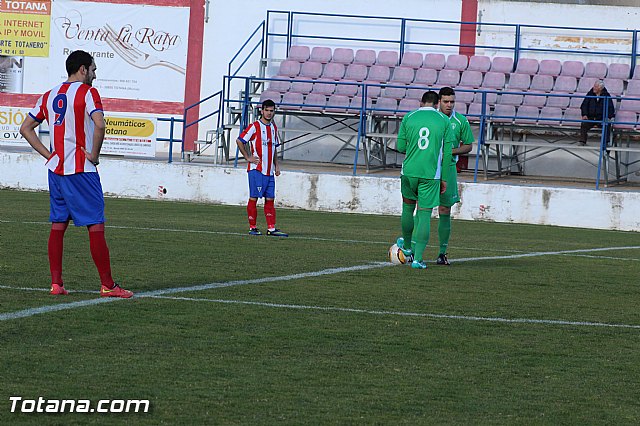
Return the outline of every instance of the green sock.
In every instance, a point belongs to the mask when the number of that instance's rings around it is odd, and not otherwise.
[[[440,214],[439,217],[438,229],[438,233],[440,248],[439,254],[446,254],[451,233],[451,214]]]
[[[419,224],[420,219],[418,214],[416,213],[414,217],[414,227],[411,239],[411,246],[415,253],[415,247],[417,236],[417,231]]]
[[[416,237],[414,255],[414,260],[419,262],[423,260],[423,253],[428,243],[430,236],[430,221],[431,217],[432,209],[418,209],[417,213],[418,223],[416,230]]]
[[[404,247],[406,249],[411,249],[411,236],[414,229],[414,218],[413,214],[415,209],[415,204],[408,204],[403,202],[402,206],[401,225],[403,237],[405,242]]]

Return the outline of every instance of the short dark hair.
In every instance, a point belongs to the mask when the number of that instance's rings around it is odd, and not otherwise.
[[[444,96],[455,96],[455,92],[453,88],[449,87],[444,87],[439,90],[439,97],[441,98]]]
[[[66,60],[66,69],[69,77],[74,74],[84,65],[88,70],[94,60],[91,54],[87,52],[80,50],[76,50],[71,53]]]
[[[267,99],[262,102],[262,109],[269,107],[274,107],[274,109],[276,105],[275,103],[272,99]]]
[[[437,94],[436,92],[431,90],[424,93],[421,99],[421,103],[425,105],[429,105],[433,106],[437,104],[439,100],[438,92]]]

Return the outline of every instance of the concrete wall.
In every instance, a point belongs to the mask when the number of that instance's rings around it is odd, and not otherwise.
[[[454,207],[453,216],[458,219],[538,224],[632,231],[640,231],[640,192],[599,191],[587,189],[551,188],[480,183],[460,183],[462,202]],[[103,157],[101,161],[100,171],[104,190],[107,195],[133,198],[178,200],[237,205],[244,205],[248,197],[245,169],[187,163],[167,163],[139,160],[134,161],[120,160]],[[398,178],[284,172],[277,180],[277,205],[285,207],[324,211],[400,215],[400,183]],[[47,180],[42,158],[35,153],[0,152],[0,187],[28,190],[47,190]]]

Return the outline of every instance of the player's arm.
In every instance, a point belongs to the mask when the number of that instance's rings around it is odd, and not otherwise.
[[[461,141],[460,139],[461,144],[457,147],[459,148],[452,149],[452,155],[456,155],[469,153],[472,149],[472,145],[475,140],[468,121],[463,117],[461,125],[462,126],[460,135]]]
[[[247,143],[241,139],[239,137],[236,141],[236,143],[240,152],[245,159],[247,161],[256,165],[260,163],[260,159],[258,157],[251,154],[247,151]]]
[[[85,154],[87,159],[93,164],[97,166],[99,163],[99,158],[104,139],[106,125],[103,112],[98,109],[91,114],[91,118],[94,124],[93,141],[92,151],[88,152],[85,148],[81,148]]]
[[[31,115],[27,115],[20,128],[20,133],[30,145],[32,147],[41,155],[48,160],[51,156],[51,153],[47,147],[42,143],[37,134],[35,130],[41,123],[34,119]]]
[[[273,161],[275,177],[280,175],[280,168],[278,160],[277,150],[277,146],[279,145],[274,145],[273,150]]]
[[[442,163],[441,186],[441,193],[444,193],[446,189],[446,182],[449,178],[449,173],[451,168],[444,165],[451,164],[452,160],[452,146],[456,141],[456,137],[452,128],[450,124],[447,119],[448,124],[445,128],[445,132],[443,138],[443,158]]]
[[[400,152],[402,153],[406,153],[407,143],[407,136],[404,118],[401,123],[399,131],[396,145],[396,149]]]

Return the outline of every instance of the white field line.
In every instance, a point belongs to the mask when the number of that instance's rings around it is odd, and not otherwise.
[[[235,300],[198,298],[167,296],[146,296],[151,298],[183,301],[206,302],[226,304],[236,304],[288,309],[307,310],[328,311],[352,313],[389,316],[419,317],[437,319],[448,319],[472,321],[480,321],[506,323],[540,324],[551,325],[593,327],[625,328],[636,329],[640,329],[640,325],[616,324],[593,322],[518,318],[512,319],[497,317],[481,317],[475,316],[423,313],[392,311],[368,310],[364,309],[332,307],[273,303]]]
[[[269,282],[286,281],[320,276],[392,266],[389,262],[378,262],[360,265],[350,267],[332,268],[319,271],[272,277],[267,277],[249,280],[239,280],[223,282],[217,282],[193,286],[169,288],[154,291],[138,293],[134,297],[138,298],[149,297],[154,297],[186,292],[193,292],[240,285],[257,284]],[[53,305],[49,305],[38,308],[32,308],[16,312],[0,314],[0,321],[34,316],[34,315],[68,309],[73,309],[108,301],[123,300],[105,298]],[[509,255],[456,259],[455,263],[474,261],[508,259],[512,259],[550,255],[560,255],[570,253],[583,253],[616,250],[640,249],[640,246],[628,246],[626,247],[608,247],[565,251],[539,252]]]

